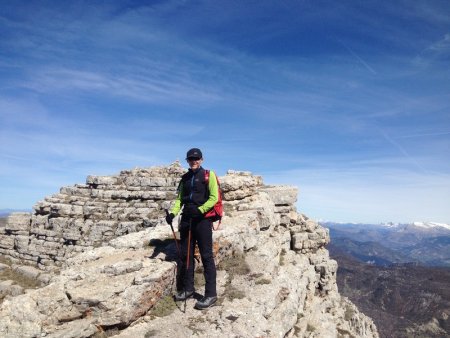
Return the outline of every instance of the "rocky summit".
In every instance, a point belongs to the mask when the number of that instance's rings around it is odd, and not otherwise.
[[[170,227],[164,222],[165,212],[174,201],[179,178],[185,171],[178,162],[169,166],[127,170],[113,176],[87,176],[86,183],[61,188],[59,192],[37,203],[33,213],[11,214],[0,231],[0,302],[0,337],[11,337],[239,337],[379,337],[375,325],[348,300],[339,294],[336,283],[337,262],[330,258],[325,246],[329,241],[329,231],[296,210],[298,188],[290,186],[266,186],[261,177],[248,172],[230,171],[220,178],[225,214],[220,227],[214,234],[214,250],[218,273],[217,278],[219,299],[216,305],[204,311],[194,310],[195,299],[174,303],[173,298],[177,252]],[[199,260],[196,269],[196,298],[200,298],[203,291],[202,266]]]

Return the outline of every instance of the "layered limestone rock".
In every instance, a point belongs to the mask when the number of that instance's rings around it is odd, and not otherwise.
[[[163,313],[156,311],[165,303],[175,305],[167,296],[174,290],[176,250],[170,229],[163,221],[164,211],[174,198],[178,180],[183,170],[178,164],[169,166],[120,172],[119,176],[101,177],[88,176],[86,185],[60,189],[60,193],[37,204],[34,215],[21,214],[10,217],[1,241],[2,253],[16,261],[32,263],[37,267],[56,272],[45,286],[17,296],[8,295],[0,306],[0,337],[93,337],[102,331],[124,337],[379,337],[374,324],[349,301],[339,295],[336,284],[337,263],[329,257],[325,246],[329,241],[328,231],[312,220],[296,211],[297,188],[288,186],[265,186],[261,177],[246,172],[229,171],[226,176],[220,178],[223,191],[225,215],[220,230],[214,232],[216,262],[218,266],[218,305],[202,312],[193,309],[194,299],[179,303]],[[46,243],[55,243],[55,255],[50,257]],[[196,286],[200,295],[203,291],[201,283]]]
[[[118,176],[88,176],[85,184],[77,184],[73,186],[61,188],[59,193],[46,198],[34,205],[34,213],[17,213],[9,216],[5,227],[0,229],[0,254],[15,261],[37,266],[42,269],[51,270],[62,265],[65,260],[79,253],[107,244],[109,240],[128,233],[139,231],[147,227],[163,224],[164,208],[169,204],[165,201],[173,200],[180,175],[186,170],[176,163],[168,167],[155,167],[147,169],[122,170]]]

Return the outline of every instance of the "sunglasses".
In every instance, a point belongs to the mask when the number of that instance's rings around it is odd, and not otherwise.
[[[194,157],[190,157],[188,158],[187,159],[187,160],[192,162],[195,161],[199,161],[200,159],[201,158]]]

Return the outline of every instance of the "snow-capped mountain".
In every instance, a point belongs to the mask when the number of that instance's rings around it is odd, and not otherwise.
[[[379,225],[387,228],[394,228],[398,227],[402,225],[401,223],[388,222],[386,223],[382,223]]]
[[[413,222],[413,224],[414,226],[426,229],[430,229],[443,228],[450,231],[450,225],[442,223],[432,222]]]
[[[330,246],[337,246],[349,253],[353,256],[366,262],[369,261],[380,262],[385,265],[400,263],[418,262],[425,265],[444,266],[450,267],[450,225],[442,223],[432,222],[416,222],[405,224],[394,223],[372,224],[359,224],[326,222],[321,224],[330,229],[331,242]]]

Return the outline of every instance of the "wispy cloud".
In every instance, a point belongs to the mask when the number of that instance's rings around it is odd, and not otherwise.
[[[450,131],[446,131],[442,132],[437,131],[435,132],[427,132],[417,133],[406,135],[397,136],[397,138],[416,138],[440,136],[450,135]]]
[[[364,60],[358,55],[349,47],[344,43],[341,40],[340,42],[345,49],[353,56],[355,57],[357,61],[363,65],[368,71],[375,75],[378,73]]]
[[[81,71],[70,69],[43,69],[30,74],[30,78],[33,82],[27,82],[22,85],[39,93],[73,93],[73,90],[77,90],[95,95],[97,93],[111,97],[120,96],[142,101],[158,102],[171,100],[176,101],[181,101],[185,103],[200,102],[211,102],[219,99],[219,95],[206,87],[201,87],[198,83],[182,80],[178,77],[172,77],[167,79],[159,78],[150,72],[144,70],[142,74],[133,76],[132,74],[116,74],[87,71]]]
[[[450,33],[446,32],[443,38],[433,42],[424,48],[412,61],[417,65],[423,67],[427,67],[433,64],[438,63],[438,67],[442,63],[446,64],[446,62],[450,56]]]
[[[384,130],[380,130],[381,135],[391,144],[406,158],[414,165],[419,169],[427,174],[427,170],[413,157],[407,152],[401,144],[390,137]]]

